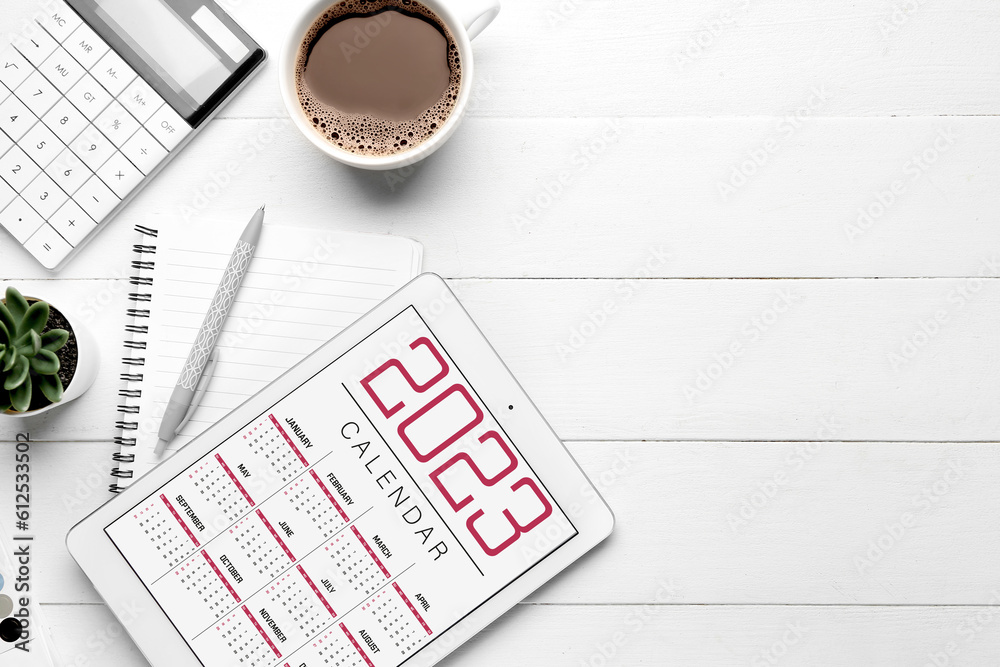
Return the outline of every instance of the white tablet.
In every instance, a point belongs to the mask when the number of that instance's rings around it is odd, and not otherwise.
[[[613,514],[443,281],[435,275],[419,277],[73,529],[66,540],[70,551],[154,667],[283,667],[432,665],[610,535]]]

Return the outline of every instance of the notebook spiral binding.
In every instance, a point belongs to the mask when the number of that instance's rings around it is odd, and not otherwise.
[[[122,449],[111,457],[114,464],[110,474],[115,480],[108,489],[115,494],[122,492],[128,484],[119,484],[117,480],[128,480],[133,478],[133,472],[127,465],[135,462],[135,455],[127,452],[127,448],[136,446],[137,440],[132,433],[140,428],[138,421],[132,421],[139,412],[140,407],[128,400],[142,397],[141,389],[129,388],[129,384],[141,383],[143,379],[142,369],[146,360],[142,353],[148,343],[141,337],[148,333],[148,326],[141,321],[149,318],[151,311],[139,304],[149,304],[152,300],[152,295],[144,291],[133,291],[128,294],[128,300],[136,306],[126,309],[132,321],[126,327],[126,333],[132,337],[123,341],[124,355],[121,360],[124,369],[119,378],[126,385],[117,393],[121,401],[117,409],[121,416],[114,426],[119,433],[114,442]],[[138,225],[134,229],[145,237],[142,243],[132,245],[136,258],[130,263],[135,274],[129,278],[129,284],[136,288],[147,288],[153,286],[153,277],[147,274],[155,269],[155,262],[150,258],[156,254],[157,247],[149,242],[158,237],[158,230]]]

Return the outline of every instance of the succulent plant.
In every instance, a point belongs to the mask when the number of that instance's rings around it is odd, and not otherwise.
[[[69,339],[69,333],[62,329],[45,330],[49,318],[50,306],[41,300],[30,304],[14,287],[6,289],[5,303],[0,303],[0,384],[0,413],[10,410],[26,413],[39,393],[52,404],[62,400],[63,386],[59,377],[60,361],[56,353],[66,345]]]

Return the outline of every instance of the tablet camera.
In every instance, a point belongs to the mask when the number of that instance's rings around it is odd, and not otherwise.
[[[0,575],[0,620],[0,642],[7,643],[14,643],[21,639],[23,628],[20,620],[11,615],[14,609],[14,603],[12,598],[4,592],[5,581],[1,572]]]

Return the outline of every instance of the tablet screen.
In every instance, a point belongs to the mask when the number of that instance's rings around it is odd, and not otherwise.
[[[520,452],[532,443],[513,442],[488,406],[432,330],[433,325],[410,306],[106,527],[106,533],[203,665],[398,666],[434,643],[435,639],[578,535],[577,529]]]

